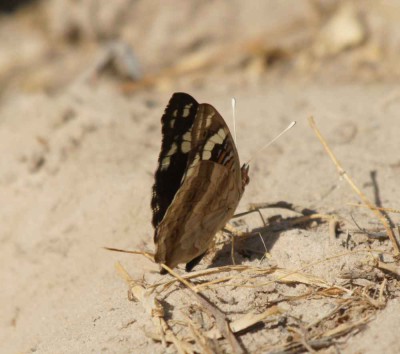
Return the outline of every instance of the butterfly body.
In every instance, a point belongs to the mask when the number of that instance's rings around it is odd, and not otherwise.
[[[184,93],[174,93],[162,118],[162,129],[163,139],[153,189],[152,207],[153,211],[154,240],[156,245],[155,261],[173,268],[182,263],[189,263],[206,252],[217,232],[222,229],[232,216],[240,200],[248,180],[248,165],[240,166],[238,154],[232,137],[226,124],[215,108],[208,104],[198,104],[191,96]]]

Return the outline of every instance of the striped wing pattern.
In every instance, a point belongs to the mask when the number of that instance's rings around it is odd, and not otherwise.
[[[191,131],[197,112],[198,104],[194,98],[189,95],[182,93],[175,93],[170,100],[161,119],[162,127],[162,142],[160,154],[158,160],[158,167],[155,174],[155,182],[153,186],[153,192],[151,204],[153,212],[152,224],[156,228],[159,223],[163,218],[177,191],[180,187],[182,178],[186,170],[190,149],[182,150],[183,139],[186,134]]]
[[[208,104],[198,104],[190,95],[176,92],[172,97],[162,118],[163,130],[163,142],[153,188],[152,206],[153,210],[154,239],[156,246],[155,260],[172,268],[181,263],[190,263],[207,251],[215,234],[221,229],[232,216],[239,202],[248,181],[248,165],[240,167],[239,158],[233,139],[225,122],[215,108]],[[180,130],[169,129],[171,120],[185,119],[189,119],[179,124]]]

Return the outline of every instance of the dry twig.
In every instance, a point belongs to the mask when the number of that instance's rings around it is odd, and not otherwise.
[[[140,302],[146,311],[151,317],[155,325],[159,328],[162,341],[166,346],[165,334],[167,335],[173,343],[180,354],[184,354],[187,352],[184,348],[185,346],[175,335],[169,327],[164,318],[164,310],[160,302],[156,299],[154,294],[150,294],[142,285],[135,281],[121,265],[117,262],[116,267],[119,274],[127,284],[128,284],[131,296],[135,299]]]
[[[230,327],[229,323],[226,318],[225,314],[209,302],[209,301],[204,295],[195,292],[189,289],[190,294],[200,303],[207,313],[215,318],[217,327],[223,336],[227,339],[231,346],[232,353],[245,353],[245,351],[237,340]]]
[[[400,213],[400,209],[388,208],[373,206],[373,209],[387,212],[396,213]],[[352,206],[356,207],[369,208],[369,206],[355,203],[348,203],[346,204]]]
[[[327,153],[332,160],[336,167],[340,176],[344,178],[348,182],[351,187],[356,193],[372,212],[376,215],[383,225],[386,230],[389,237],[392,243],[394,254],[396,257],[400,255],[400,250],[399,245],[395,236],[386,219],[380,210],[377,209],[361,191],[355,184],[353,181],[343,168],[335,156],[317,127],[313,117],[309,117],[309,122],[316,135],[320,141],[324,148]]]

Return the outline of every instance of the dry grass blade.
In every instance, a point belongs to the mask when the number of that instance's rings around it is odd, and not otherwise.
[[[324,288],[330,288],[333,286],[327,282],[323,279],[309,274],[303,273],[295,272],[285,269],[279,269],[277,268],[274,273],[279,281],[283,283],[301,283],[305,284],[319,287]]]
[[[377,209],[361,191],[355,184],[343,168],[335,156],[317,127],[314,119],[310,116],[309,122],[316,135],[320,141],[324,148],[327,153],[334,163],[340,175],[348,182],[351,187],[366,205],[378,218],[381,222],[386,230],[389,237],[392,243],[395,257],[400,255],[400,248],[396,238],[394,234],[389,225],[387,220],[380,210]]]
[[[322,214],[317,213],[306,208],[301,206],[281,201],[280,202],[270,203],[253,203],[249,204],[249,211],[244,213],[238,214],[238,216],[257,211],[260,212],[261,209],[273,208],[290,210],[297,213],[302,214],[302,216],[296,217],[290,217],[282,221],[272,224],[272,226],[280,225],[281,224],[293,226],[309,222],[313,220],[317,220],[332,221],[332,219],[336,219],[336,217],[332,215]],[[265,223],[264,221],[264,226],[266,226]]]
[[[243,285],[235,284],[233,286],[243,287],[260,287],[267,286],[271,284],[276,282],[285,283],[300,283],[308,285],[331,290],[336,289],[337,292],[342,293],[347,293],[351,292],[347,289],[339,286],[333,286],[327,282],[323,279],[310,274],[303,273],[286,269],[279,268],[275,268],[272,274],[276,275],[276,279],[263,283],[259,283],[252,285]],[[232,286],[233,284],[229,284]]]
[[[338,227],[339,223],[339,221],[334,217],[333,216],[329,222],[329,230],[330,240],[333,244],[335,242],[336,238],[336,231]]]
[[[369,316],[360,320],[352,322],[348,322],[340,324],[335,328],[324,333],[322,337],[334,337],[341,336],[357,328],[364,326],[371,320],[373,316]]]
[[[154,262],[154,254],[148,252],[140,251],[132,251],[115,248],[107,247],[102,247],[105,249],[110,251],[123,253],[134,254],[142,255]]]
[[[231,276],[213,280],[197,285],[196,289],[200,289],[218,285],[218,284],[232,280],[240,280],[241,283],[234,282],[236,283],[221,284],[220,286],[225,286],[247,288],[257,288],[267,286],[276,282],[285,283],[300,283],[320,288],[329,289],[333,291],[334,288],[339,293],[351,292],[347,289],[339,286],[333,286],[331,285],[323,279],[310,274],[303,273],[286,269],[278,268],[273,268],[261,269],[255,268],[252,273],[250,269],[246,277],[236,276]],[[252,278],[251,276],[267,275],[268,274],[275,275],[276,279],[264,283],[248,284]],[[244,286],[243,282],[247,283]]]
[[[160,264],[162,268],[164,268],[170,274],[174,277],[180,282],[186,286],[192,291],[196,293],[198,292],[198,289],[197,289],[188,281],[175,272],[169,267],[164,264]]]
[[[380,261],[379,260],[377,267],[378,268],[385,271],[389,272],[397,276],[398,277],[400,277],[400,267],[399,267],[392,265],[387,264]]]
[[[196,289],[200,289],[209,287],[232,280],[238,280],[243,281],[247,283],[251,278],[253,276],[261,275],[265,275],[273,273],[277,269],[273,267],[269,268],[263,268],[248,266],[245,267],[247,268],[242,270],[242,273],[246,273],[246,276],[236,275],[230,275],[226,277],[214,279],[207,282],[196,285]],[[247,287],[246,285],[238,284],[228,284],[228,286],[241,287]],[[249,285],[248,287],[254,287]]]
[[[201,294],[199,294],[193,291],[190,291],[191,295],[195,297],[198,302],[199,302],[207,313],[215,318],[217,327],[221,334],[227,339],[231,346],[231,352],[237,354],[245,353],[245,351],[237,340],[231,329],[227,319],[226,318],[225,314],[209,302],[209,300]]]
[[[272,208],[285,209],[293,211],[298,213],[304,215],[310,214],[310,210],[308,208],[298,205],[284,201],[279,201],[277,202],[272,202],[250,203],[249,206],[249,211],[255,211],[261,209]]]
[[[235,236],[238,237],[247,237],[252,235],[255,233],[248,232],[244,232],[239,230],[233,226],[228,223],[224,226],[224,230],[228,231],[229,232]]]
[[[238,333],[250,328],[256,324],[266,320],[269,317],[276,316],[274,315],[282,314],[284,311],[276,305],[275,305],[263,312],[258,314],[253,313],[249,313],[235,320],[230,323],[230,327],[233,333]],[[222,337],[221,333],[215,327],[209,331],[205,334],[210,338],[219,339]]]
[[[400,209],[389,208],[377,207],[376,206],[372,208],[374,209],[387,212],[396,213],[400,213]],[[352,206],[357,207],[368,208],[368,206],[360,204],[352,203],[348,203],[346,204]]]
[[[245,271],[253,267],[245,265],[244,265],[227,265],[229,266],[225,266],[219,267],[203,270],[192,272],[181,277],[184,279],[192,279],[200,277],[205,276],[221,273],[225,272],[236,271],[240,272]],[[155,288],[161,286],[169,286],[179,280],[177,279],[173,279],[166,281],[162,282],[151,285],[149,288]],[[197,292],[199,287],[197,284],[196,288]]]
[[[230,323],[231,330],[235,333],[242,331],[264,320],[268,317],[282,313],[282,310],[277,306],[272,306],[272,307],[263,312],[259,314],[249,313],[238,319]]]
[[[140,302],[146,311],[151,317],[155,325],[160,329],[160,334],[163,342],[165,346],[166,344],[165,336],[166,334],[173,343],[180,354],[186,354],[185,346],[175,335],[170,329],[168,325],[164,319],[164,309],[157,299],[156,299],[154,294],[150,294],[142,285],[135,281],[123,267],[120,263],[116,263],[116,269],[123,280],[127,283],[129,287],[130,293],[136,300]]]
[[[148,313],[149,315],[159,317],[163,317],[164,313],[162,305],[158,302],[153,294],[148,293],[144,287],[133,279],[122,266],[120,263],[116,263],[116,269],[121,277],[123,278],[128,285],[132,296],[134,297],[134,299],[140,302]]]
[[[383,309],[386,305],[386,301],[381,301],[381,299],[380,298],[376,299],[372,298],[368,293],[369,288],[368,286],[364,288],[362,293],[361,294],[362,298],[366,300],[369,304],[377,309]]]
[[[322,317],[313,322],[308,324],[307,327],[308,330],[313,329],[311,328],[316,327],[322,323],[326,320],[332,317],[351,303],[352,300],[351,299],[347,299],[340,305],[333,309],[333,310],[326,314]]]
[[[292,327],[290,327],[287,329],[295,335],[293,335],[293,339],[296,343],[297,342],[307,350],[307,352],[312,354],[316,353],[316,352],[309,343],[306,333],[303,330]]]
[[[277,279],[266,282],[249,285],[244,285],[240,283],[232,283],[221,285],[224,286],[252,288],[267,286],[275,282],[297,282],[324,288],[328,289],[331,292],[347,293],[351,295],[352,291],[343,287],[337,285],[333,286],[329,285],[329,283],[322,279],[309,274],[301,273],[300,272],[322,263],[335,260],[339,258],[354,254],[366,253],[370,255],[374,253],[391,255],[391,254],[378,249],[370,249],[368,250],[356,250],[342,253],[310,263],[302,267],[295,271],[287,270],[289,269],[271,268],[265,269],[257,267],[248,267],[249,272],[253,272],[259,275],[263,274],[280,273],[280,275]],[[196,286],[197,289],[211,285],[220,282],[217,280],[201,284]],[[242,278],[232,276],[224,278],[224,281],[232,279],[238,279],[248,281],[250,277]]]
[[[198,285],[196,287],[197,290],[202,289],[209,288],[217,284],[223,283],[234,279],[238,279],[242,280],[243,278],[239,276],[227,276],[229,277],[225,277],[212,280]]]
[[[321,334],[315,335],[311,338],[307,340],[307,346],[314,350],[326,348],[332,346],[335,338],[341,337],[350,333],[358,330],[365,326],[372,318],[374,316],[369,316],[357,321],[344,323],[331,330]],[[302,342],[296,341],[298,342],[290,342],[282,346],[277,347],[273,348],[269,347],[267,352],[276,354],[303,353],[304,341]]]
[[[145,335],[152,340],[161,342],[164,340],[168,343],[174,344],[175,340],[176,342],[176,337],[170,334],[171,333],[166,333],[164,337],[163,337],[158,333],[148,331],[144,331]],[[181,341],[180,343],[182,347],[187,354],[194,354],[194,351],[193,351],[189,342],[190,339],[184,339],[187,341]]]
[[[382,303],[386,304],[386,301],[387,303],[385,296],[384,298],[384,293],[387,283],[387,279],[385,278],[382,283],[380,287],[379,296],[379,302]]]
[[[201,352],[207,354],[213,354],[215,351],[210,347],[209,343],[209,339],[202,334],[194,325],[190,319],[186,316],[188,321],[188,325],[191,331],[196,342],[199,346],[201,348]]]

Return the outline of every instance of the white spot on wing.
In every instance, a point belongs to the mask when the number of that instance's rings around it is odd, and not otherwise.
[[[225,139],[226,135],[227,135],[224,129],[225,128],[221,128],[221,130],[220,128],[217,134],[223,139]]]
[[[173,130],[175,123],[175,119],[171,119],[170,124],[170,128],[172,128]]]
[[[193,164],[192,162],[192,166],[196,165],[199,161],[200,160],[200,156],[201,155],[197,154],[194,159]]]
[[[170,156],[176,153],[177,149],[177,145],[175,143],[173,144],[172,145],[170,149],[166,155],[166,157]]]
[[[170,163],[170,158],[171,157],[167,156],[162,160],[161,167],[161,171],[165,170],[169,167]]]
[[[192,102],[191,104],[185,105],[182,116],[185,118],[189,116],[190,110],[191,106],[192,108]]]
[[[207,116],[206,121],[206,128],[207,128],[211,125],[212,121],[212,117],[214,116],[214,113],[211,113],[211,114]]]
[[[193,174],[194,166],[198,163],[200,159],[200,155],[198,154],[197,153],[192,163],[187,170],[185,174],[182,178],[181,182],[187,177],[191,176]]]
[[[224,140],[224,138],[222,138],[218,133],[214,135],[208,140],[214,143],[215,144],[222,144]]]
[[[183,141],[181,145],[181,149],[183,153],[188,153],[190,151],[191,147],[191,143],[188,141]]]
[[[215,145],[213,141],[210,140],[212,139],[208,140],[204,147],[204,150],[211,151],[213,150],[211,149],[213,149]]]
[[[225,157],[222,163],[224,165],[226,165],[232,158],[231,154],[229,154],[226,156]]]
[[[191,140],[191,131],[189,131],[183,135],[182,139],[185,141],[186,141],[190,142]]]
[[[189,168],[193,168],[199,161],[200,159],[200,155],[198,154],[197,153],[192,163]]]
[[[202,159],[205,160],[209,160],[211,157],[211,151],[204,150],[202,153]]]

